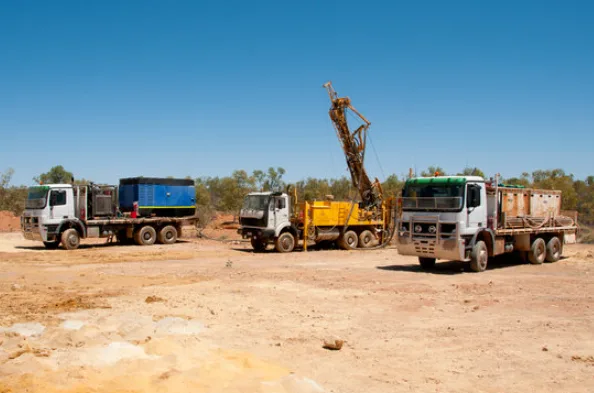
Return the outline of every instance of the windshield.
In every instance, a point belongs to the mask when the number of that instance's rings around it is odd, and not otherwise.
[[[30,187],[28,190],[28,196],[26,202],[26,209],[41,209],[45,208],[47,202],[47,198],[49,187],[45,186],[37,186],[35,187]]]
[[[242,208],[244,209],[259,210],[267,210],[269,201],[269,195],[249,195],[245,197]]]
[[[464,185],[442,185],[431,184],[427,185],[407,185],[403,191],[403,210],[461,210],[462,204],[464,193]]]

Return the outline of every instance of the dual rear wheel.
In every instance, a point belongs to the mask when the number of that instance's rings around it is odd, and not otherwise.
[[[134,242],[138,245],[151,245],[158,241],[159,243],[164,244],[172,244],[176,242],[178,237],[178,233],[177,229],[173,226],[169,225],[164,227],[160,229],[158,233],[154,227],[147,225],[141,227],[134,232]]]
[[[547,262],[557,262],[561,258],[562,250],[562,245],[561,241],[558,237],[554,236],[549,239],[546,243],[543,238],[536,238],[531,245],[531,249],[528,253],[528,259],[531,264],[541,264],[546,261]]]

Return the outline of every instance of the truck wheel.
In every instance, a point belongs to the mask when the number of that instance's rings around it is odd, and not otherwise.
[[[276,239],[275,243],[275,247],[278,252],[283,253],[287,253],[293,251],[295,244],[295,239],[293,235],[289,232],[284,232]]]
[[[473,248],[472,247],[470,266],[472,271],[477,272],[482,272],[486,270],[488,261],[488,250],[486,245],[484,241],[477,241]]]
[[[262,252],[266,250],[267,246],[267,242],[264,241],[258,238],[254,239],[253,237],[251,240],[251,242],[252,248],[257,252]]]
[[[434,267],[436,263],[436,258],[419,257],[419,262],[423,270],[424,269],[430,269]]]
[[[71,228],[64,231],[61,236],[61,242],[63,246],[66,250],[74,250],[78,248],[80,243],[80,235],[76,229]]]
[[[57,249],[59,247],[60,241],[61,240],[56,240],[58,241],[43,242],[46,249],[53,250]]]
[[[361,248],[368,248],[372,245],[375,238],[370,230],[365,230],[360,233],[359,238],[359,243],[358,243]]]
[[[148,225],[146,225],[135,231],[134,236],[134,240],[137,245],[151,245],[155,243],[156,239],[156,232],[154,228]]]
[[[531,250],[528,254],[528,258],[531,264],[541,264],[544,262],[546,255],[546,247],[545,242],[542,238],[538,238],[534,240],[531,246]]]
[[[347,250],[355,249],[357,247],[358,241],[358,237],[357,235],[354,231],[350,230],[343,234],[339,240],[339,245],[342,249]]]
[[[166,244],[174,244],[177,240],[178,235],[175,227],[170,225],[164,227],[159,231],[158,238],[159,243]]]
[[[545,258],[547,262],[557,262],[561,257],[562,251],[561,242],[558,237],[553,237],[546,243],[546,256]]]

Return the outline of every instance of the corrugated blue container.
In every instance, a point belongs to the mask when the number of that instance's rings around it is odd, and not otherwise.
[[[193,180],[185,179],[153,178],[137,177],[133,178],[120,179],[119,192],[119,203],[121,212],[131,212],[134,207],[134,202],[138,203],[138,212],[140,216],[145,216],[175,217],[195,215],[195,185]]]

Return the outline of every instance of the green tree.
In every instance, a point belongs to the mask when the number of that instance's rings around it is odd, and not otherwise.
[[[39,184],[49,184],[68,183],[72,182],[73,178],[72,172],[66,171],[62,165],[58,165],[51,168],[48,172],[44,173],[32,179]]]
[[[27,196],[27,187],[22,187],[12,186],[10,185],[15,169],[9,168],[4,172],[0,172],[0,210],[12,211],[16,215],[21,215],[25,207],[25,203]]]
[[[197,206],[209,207],[211,204],[211,197],[209,189],[207,184],[208,178],[196,178],[195,181],[195,198]]]
[[[434,165],[427,167],[427,170],[421,172],[421,176],[424,177],[432,177],[434,176],[436,172],[441,176],[445,176],[446,174],[442,167],[438,166],[432,166]]]
[[[396,196],[400,195],[401,192],[404,185],[404,181],[399,180],[398,176],[396,174],[392,174],[386,178],[386,179],[382,184],[383,192],[386,197]]]
[[[479,176],[483,178],[483,179],[487,179],[483,171],[476,167],[467,167],[460,173],[457,174],[460,176]]]
[[[255,179],[247,174],[244,170],[235,170],[231,176],[220,179],[217,185],[218,187],[219,198],[215,207],[219,210],[230,212],[238,212],[242,204],[243,198],[249,193],[255,190]]]
[[[14,169],[12,168],[8,168],[5,172],[1,173],[0,174],[0,188],[2,189],[6,189],[9,185],[14,174]]]
[[[254,170],[252,174],[252,178],[257,189],[264,191],[279,191],[284,188],[285,184],[282,180],[282,176],[286,173],[285,169],[281,167],[274,168],[270,166],[266,172],[259,170]]]
[[[561,190],[562,194],[562,208],[566,210],[575,210],[578,202],[578,196],[574,187],[574,180],[573,175],[567,174],[561,169],[554,169],[550,170],[537,170],[532,173],[533,188]]]
[[[329,184],[329,191],[331,195],[333,195],[336,200],[351,200],[352,196],[354,190],[352,186],[351,181],[349,178],[343,176],[343,177],[336,179],[330,179]]]

